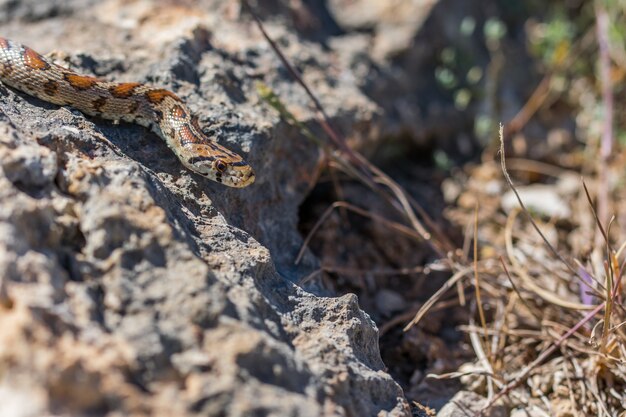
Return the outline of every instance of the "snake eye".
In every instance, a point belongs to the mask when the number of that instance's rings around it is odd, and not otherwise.
[[[214,164],[214,168],[220,173],[225,171],[227,167],[227,164],[221,160],[216,160]]]

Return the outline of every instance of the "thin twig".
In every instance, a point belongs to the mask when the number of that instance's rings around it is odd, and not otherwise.
[[[535,230],[543,240],[545,244],[552,253],[556,257],[575,275],[580,277],[579,272],[559,253],[556,250],[541,231],[523,202],[508,173],[506,166],[506,160],[504,146],[504,137],[503,126],[500,125],[499,133],[500,141],[500,155],[501,169],[506,180],[513,192],[524,213],[532,225]]]
[[[406,236],[420,241],[422,240],[421,236],[412,229],[398,223],[390,221],[381,216],[375,214],[346,202],[339,201],[332,204],[323,214],[311,230],[305,239],[294,263],[298,264],[302,258],[310,240],[335,208],[344,208],[360,215],[371,219],[393,229]]]
[[[563,299],[553,292],[545,289],[539,285],[531,278],[526,270],[518,260],[514,252],[513,241],[513,226],[516,218],[520,211],[514,209],[508,216],[504,231],[505,247],[508,258],[516,273],[523,281],[527,288],[531,290],[540,297],[549,302],[564,308],[572,310],[589,310],[595,307],[582,303],[577,303]]]
[[[447,280],[441,288],[432,296],[420,309],[416,314],[414,318],[404,327],[403,331],[408,331],[412,327],[418,323],[421,319],[434,305],[447,291],[455,286],[458,281],[467,275],[471,274],[473,270],[473,265],[460,270]]]
[[[603,117],[602,136],[600,151],[599,170],[599,177],[598,206],[599,216],[602,222],[608,221],[608,188],[607,162],[611,155],[613,144],[613,99],[610,58],[609,49],[609,16],[601,1],[595,1],[596,27],[596,33],[598,45],[599,75],[602,93],[602,100],[604,111]]]
[[[499,258],[504,271],[514,291],[517,295],[520,300],[526,307],[531,315],[536,319],[538,323],[541,323],[541,316],[537,315],[533,308],[529,305],[525,298],[522,295],[517,286],[513,280],[509,272],[503,257],[501,255]]]
[[[299,73],[292,65],[272,38],[268,34],[262,22],[247,0],[242,0],[242,4],[246,8],[253,18],[263,36],[270,45],[272,49],[277,55],[282,63],[295,80],[299,83],[313,102],[316,109],[322,116],[325,121],[330,125],[330,120],[321,104],[313,92],[309,88],[307,84],[303,80]],[[341,140],[339,138],[331,128],[329,134],[334,143],[349,154],[352,153],[351,149]]]
[[[598,45],[599,77],[601,85],[602,101],[604,109],[600,155],[598,170],[599,183],[597,196],[598,200],[598,212],[595,216],[605,242],[607,261],[606,267],[607,293],[605,304],[603,331],[600,344],[600,351],[606,354],[613,303],[614,299],[611,295],[613,284],[616,280],[615,271],[614,253],[611,248],[607,235],[599,225],[607,221],[609,214],[609,189],[607,169],[613,146],[613,98],[609,49],[609,16],[601,1],[595,1],[596,33]],[[585,191],[589,199],[588,191],[585,185]]]
[[[609,243],[608,235],[604,229],[603,223],[595,208],[594,204],[586,184],[584,178],[582,178],[583,189],[584,189],[587,199],[598,228],[599,229],[604,240],[604,245],[608,245]]]
[[[408,197],[406,193],[397,183],[357,152],[353,151],[347,144],[345,140],[332,125],[331,121],[317,97],[304,81],[299,73],[291,64],[273,39],[269,36],[262,22],[247,0],[242,0],[242,4],[252,16],[257,26],[266,40],[277,55],[282,63],[294,79],[305,91],[313,103],[316,110],[318,123],[341,152],[345,154],[348,160],[376,182],[386,186],[395,198],[395,200],[386,198],[392,205],[406,216],[412,227],[421,234],[422,238],[427,241],[431,241],[431,233],[425,229],[414,213],[414,209],[423,212],[416,202]],[[442,240],[444,248],[443,250],[429,242],[437,254],[443,258],[446,250],[450,251],[453,247],[449,243],[448,239],[437,229],[438,238]]]
[[[550,92],[550,84],[552,76],[548,73],[537,86],[531,96],[526,102],[520,111],[506,124],[505,131],[507,136],[519,131],[527,124],[530,119],[541,107],[544,103]]]
[[[474,236],[473,259],[474,281],[474,287],[476,302],[482,328],[484,332],[484,339],[485,345],[489,348],[487,341],[488,340],[486,320],[482,304],[482,301],[480,289],[480,282],[478,268],[478,203],[476,203],[474,212]],[[489,350],[487,354],[491,358],[491,353]]]

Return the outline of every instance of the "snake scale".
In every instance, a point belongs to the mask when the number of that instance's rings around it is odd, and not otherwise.
[[[81,75],[51,62],[30,48],[0,37],[0,81],[9,86],[50,103],[63,106],[70,106],[88,115],[116,121],[124,121],[138,124],[149,128],[163,139],[180,160],[184,166],[196,173],[225,185],[239,188],[253,184],[255,177],[254,171],[242,157],[217,143],[214,136],[210,137],[203,132],[198,123],[178,96],[167,90],[138,83],[117,83],[105,81],[89,76]]]

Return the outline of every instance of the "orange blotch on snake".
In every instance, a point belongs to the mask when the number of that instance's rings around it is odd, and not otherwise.
[[[25,46],[23,52],[24,61],[25,65],[32,69],[41,70],[46,70],[50,68],[50,65],[44,60],[42,56],[33,50]]]
[[[7,39],[0,37],[0,49],[9,49],[9,44]]]
[[[109,92],[116,98],[127,98],[131,96],[136,88],[142,85],[141,83],[122,83],[109,88]]]
[[[100,81],[93,77],[69,73],[65,73],[64,76],[65,80],[73,87],[80,90],[84,90],[88,89],[92,87]]]
[[[176,101],[180,102],[182,101],[178,96],[171,92],[167,90],[163,89],[155,89],[157,90],[152,90],[145,93],[146,97],[150,102],[155,104],[159,104],[167,97],[169,97]]]

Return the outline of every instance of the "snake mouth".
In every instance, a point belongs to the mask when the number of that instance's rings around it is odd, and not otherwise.
[[[254,170],[244,161],[241,158],[233,163],[224,159],[217,159],[212,156],[197,156],[186,160],[185,166],[193,172],[211,180],[226,186],[236,188],[243,188],[253,184],[256,178]]]
[[[245,180],[241,181],[241,183],[240,187],[245,187],[250,185],[254,183],[255,181],[255,173],[253,172],[251,172],[247,178]]]
[[[246,187],[250,185],[255,182],[255,175],[254,170],[250,169],[246,172],[242,172],[240,171],[230,177],[229,181],[222,181],[223,184],[231,186],[231,187],[240,188]]]

